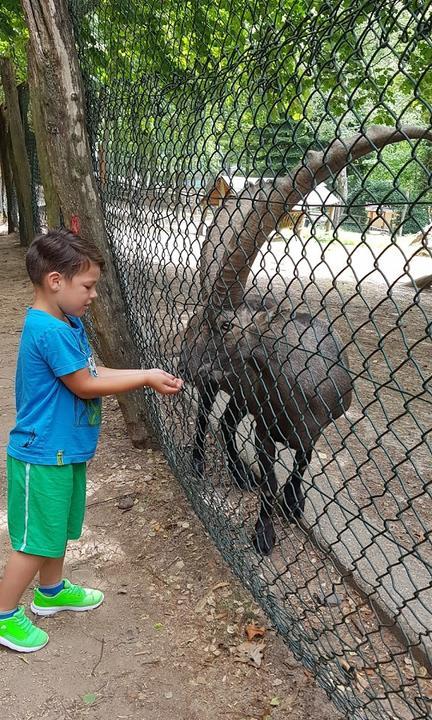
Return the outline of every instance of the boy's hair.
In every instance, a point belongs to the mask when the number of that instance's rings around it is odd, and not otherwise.
[[[104,267],[104,261],[101,253],[94,243],[88,240],[84,241],[80,236],[67,229],[54,229],[45,234],[36,236],[30,245],[26,254],[26,265],[29,276],[34,285],[41,285],[44,277],[51,272],[56,271],[70,279],[79,272],[87,270],[92,262],[98,265],[102,271]]]

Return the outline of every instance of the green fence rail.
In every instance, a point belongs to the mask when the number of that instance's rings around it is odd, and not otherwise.
[[[88,128],[109,238],[136,343],[145,366],[161,366],[186,378],[185,391],[174,400],[148,395],[148,411],[172,467],[218,548],[270,617],[291,648],[349,719],[430,718],[432,698],[431,404],[432,156],[431,3],[402,0],[370,2],[355,0],[229,0],[205,1],[71,0],[71,8],[87,97]]]

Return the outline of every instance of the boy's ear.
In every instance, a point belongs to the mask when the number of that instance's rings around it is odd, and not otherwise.
[[[52,271],[46,275],[46,282],[48,287],[52,292],[56,292],[60,289],[62,277],[62,274],[56,271]]]

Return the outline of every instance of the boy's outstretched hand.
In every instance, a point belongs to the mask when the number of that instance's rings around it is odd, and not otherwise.
[[[159,393],[165,395],[170,395],[178,393],[183,386],[183,380],[172,375],[158,368],[145,369],[146,377],[146,386],[150,387]]]

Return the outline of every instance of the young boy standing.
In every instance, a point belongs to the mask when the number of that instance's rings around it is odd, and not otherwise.
[[[120,370],[96,367],[81,318],[97,296],[96,287],[104,262],[96,246],[66,230],[56,230],[35,238],[26,255],[27,270],[34,287],[34,304],[27,311],[19,348],[16,377],[17,421],[11,432],[7,451],[8,501],[8,526],[13,551],[6,565],[0,587],[0,644],[21,652],[37,651],[48,642],[48,634],[33,624],[18,604],[23,593],[38,572],[40,586],[35,590],[31,609],[35,614],[47,616],[63,610],[85,611],[98,607],[105,599],[101,591],[81,587],[63,579],[63,565],[68,540],[80,538],[84,518],[86,489],[86,464],[95,453],[100,427],[102,396],[125,392],[147,386],[162,394],[175,394],[181,389],[183,381],[159,369]]]

